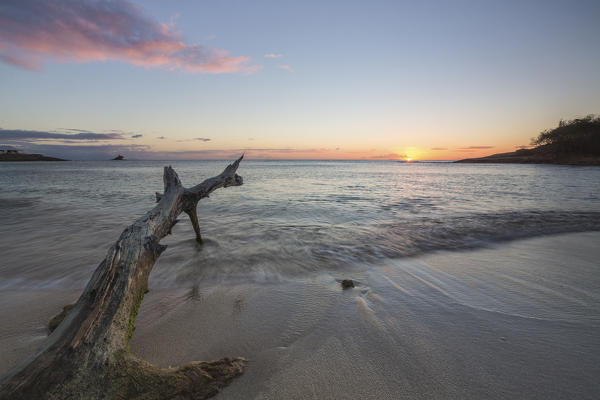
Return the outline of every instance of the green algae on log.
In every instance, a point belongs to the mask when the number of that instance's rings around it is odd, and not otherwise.
[[[71,304],[64,306],[62,311],[51,319],[48,324],[48,332],[51,333],[57,328],[64,319],[68,313],[74,306],[76,304]]]
[[[148,278],[154,264],[166,247],[159,241],[168,234],[182,212],[186,212],[193,222],[198,201],[218,188],[242,185],[243,180],[236,172],[243,155],[218,175],[190,188],[185,188],[174,170],[169,166],[164,169],[164,192],[157,195],[157,205],[123,231],[116,243],[111,246],[106,257],[96,269],[82,294],[71,310],[57,317],[57,326],[36,354],[0,378],[0,398],[5,399],[126,399],[161,399],[166,398],[189,399],[204,399],[213,395],[243,372],[246,360],[242,358],[224,358],[216,361],[194,362],[175,368],[159,368],[137,358],[129,352],[129,341],[133,332],[135,318],[148,284]]]

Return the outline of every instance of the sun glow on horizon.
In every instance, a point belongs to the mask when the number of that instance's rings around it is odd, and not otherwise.
[[[411,162],[416,160],[422,158],[424,151],[416,147],[410,147],[398,148],[395,152],[398,156],[398,158],[403,160],[407,162]]]

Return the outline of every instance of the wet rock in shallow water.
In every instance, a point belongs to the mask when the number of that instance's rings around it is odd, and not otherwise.
[[[355,287],[353,280],[349,279],[346,279],[341,281],[341,284],[344,289],[351,288]]]

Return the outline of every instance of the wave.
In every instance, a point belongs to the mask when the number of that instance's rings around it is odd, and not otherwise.
[[[378,238],[386,249],[385,253],[386,257],[399,257],[416,255],[427,252],[440,250],[467,249],[487,246],[493,243],[531,237],[573,232],[600,231],[600,212],[544,211],[527,211],[525,212],[515,212],[470,214],[445,218],[423,218],[416,220],[409,220],[396,223],[384,224],[380,227],[381,233]]]
[[[204,280],[227,281],[238,279],[250,279],[263,282],[276,281],[323,270],[344,270],[356,267],[375,266],[387,260],[418,256],[437,251],[448,251],[480,248],[511,240],[554,234],[600,230],[600,212],[538,211],[527,212],[475,213],[441,217],[410,217],[364,224],[355,223],[334,224],[323,222],[310,224],[276,218],[250,219],[235,214],[206,227],[206,242],[200,247],[193,239],[192,227],[187,224],[178,224],[173,234],[162,241],[170,246],[158,261],[151,275],[150,284],[154,287],[186,287]],[[21,288],[47,289],[65,287],[83,287],[103,254],[97,250],[97,242],[92,232],[87,232],[83,239],[76,234],[69,237],[70,241],[63,240],[50,251],[43,251],[44,241],[37,239],[36,251],[30,252],[25,247],[13,249],[0,270],[0,289]],[[19,267],[24,252],[28,252],[27,268]],[[73,240],[77,240],[79,248],[73,248]],[[109,229],[103,235],[112,237]]]
[[[205,244],[201,251],[194,250],[195,246],[193,240],[174,243],[159,261],[161,266],[153,272],[152,282],[156,285],[173,286],[206,279],[217,280],[228,280],[238,278],[269,281],[326,269],[341,270],[360,265],[379,265],[385,260],[414,257],[433,252],[482,248],[506,241],[555,234],[600,230],[600,212],[542,212],[532,211],[489,214],[475,214],[444,218],[425,218],[397,221],[368,226],[301,224],[280,224],[276,222],[261,224],[248,222],[225,234],[227,241],[213,240]]]

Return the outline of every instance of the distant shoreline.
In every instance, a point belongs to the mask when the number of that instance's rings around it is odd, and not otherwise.
[[[564,165],[587,166],[600,166],[600,157],[596,156],[572,154],[559,155],[546,151],[540,148],[524,149],[513,152],[492,154],[493,155],[476,158],[470,158],[454,161],[454,163],[501,163],[524,164],[551,164]]]
[[[588,156],[576,156],[572,155],[560,157],[544,156],[533,156],[523,155],[520,150],[516,152],[494,154],[489,156],[456,160],[415,160],[409,161],[393,159],[385,160],[355,159],[249,159],[248,162],[392,162],[410,165],[411,164],[434,164],[457,163],[482,163],[496,164],[501,163],[524,164],[545,164],[568,165],[591,166],[600,166],[600,157]],[[105,159],[99,160],[67,160],[59,158],[46,156],[39,154],[0,154],[0,162],[20,162],[43,161],[62,161],[99,162],[114,161]],[[146,162],[192,162],[196,161],[207,162],[221,162],[225,160],[213,159],[168,159],[164,160],[146,159],[129,159],[121,161]]]
[[[556,128],[543,131],[537,137],[532,139],[531,144],[534,148],[522,148],[513,152],[495,154],[485,157],[463,159],[455,162],[462,163],[506,163],[529,164],[554,164],[567,165],[596,166],[600,165],[600,118],[592,115],[581,118],[577,118],[569,121],[561,120]]]
[[[0,154],[0,162],[6,162],[17,161],[15,162],[24,161],[68,161],[63,159],[53,157],[49,157],[38,154],[28,154],[18,153],[16,154]]]

